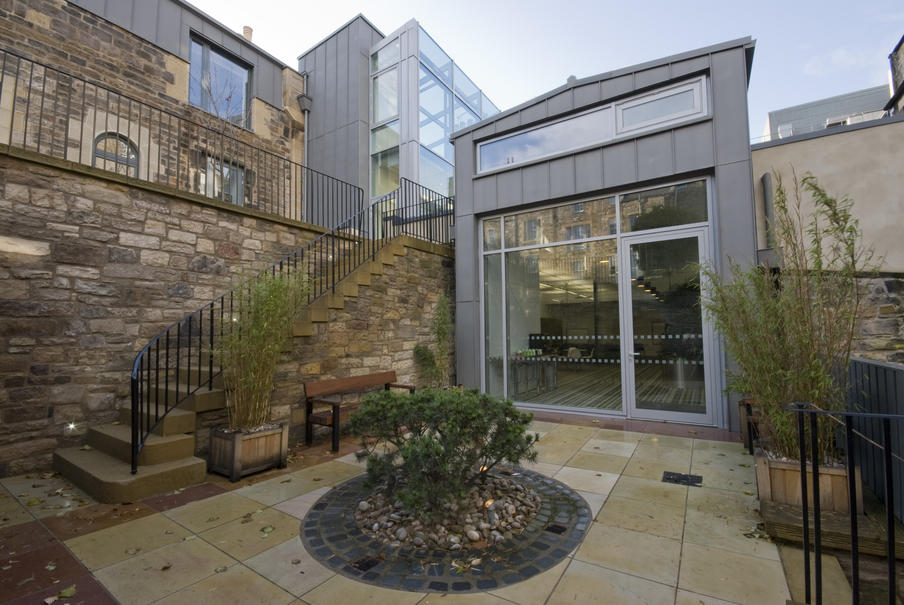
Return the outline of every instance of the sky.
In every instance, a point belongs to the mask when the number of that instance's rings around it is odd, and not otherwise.
[[[350,0],[188,0],[193,4],[237,33],[251,25],[254,43],[290,66],[297,67],[297,57],[361,12],[384,34],[389,34],[414,17],[502,111],[563,85],[569,76],[585,77],[725,41],[750,36],[757,42],[748,93],[750,137],[760,138],[769,111],[879,85],[889,85],[889,54],[904,33],[904,5],[900,1],[772,0],[751,1],[649,0],[642,2],[612,2],[608,0],[381,0],[375,3]]]

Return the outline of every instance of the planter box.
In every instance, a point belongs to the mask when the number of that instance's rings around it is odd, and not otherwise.
[[[758,453],[755,457],[758,492],[760,500],[799,506],[802,505],[800,467],[799,462],[784,462],[775,460]],[[820,505],[822,511],[849,512],[848,475],[846,467],[831,467],[819,466]],[[860,468],[855,467],[856,502],[858,513],[863,514],[863,505]],[[808,471],[808,498],[811,509],[813,504],[813,486],[812,471]]]
[[[210,436],[210,452],[209,471],[229,477],[232,482],[238,481],[241,477],[275,467],[285,468],[287,464],[288,448],[288,424],[282,424],[277,427],[253,432],[227,432],[219,428],[212,429]]]

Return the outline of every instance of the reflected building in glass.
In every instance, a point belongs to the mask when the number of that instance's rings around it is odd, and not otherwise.
[[[454,152],[450,139],[451,133],[498,113],[498,109],[481,90],[415,20],[411,20],[395,31],[385,36],[361,14],[326,39],[299,57],[299,71],[307,75],[311,105],[307,156],[308,166],[362,187],[372,200],[397,188],[401,176],[447,196],[454,196]]]

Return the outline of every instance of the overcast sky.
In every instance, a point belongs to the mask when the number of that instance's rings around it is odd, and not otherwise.
[[[904,32],[904,5],[899,0],[863,2],[776,0],[734,2],[730,0],[615,2],[604,0],[384,0],[370,3],[350,0],[188,0],[235,32],[250,24],[254,30],[254,42],[289,65],[297,68],[297,57],[360,12],[386,35],[415,17],[427,31],[503,111],[561,85],[573,74],[579,78],[749,35],[757,41],[748,98],[751,137],[760,137],[768,111],[878,85],[889,85],[889,54]]]

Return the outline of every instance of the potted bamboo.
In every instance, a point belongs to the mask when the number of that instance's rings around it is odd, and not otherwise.
[[[209,471],[225,475],[235,482],[243,476],[277,466],[286,467],[288,448],[288,423],[275,424],[271,422],[271,396],[274,386],[274,373],[281,354],[291,334],[291,327],[307,298],[307,274],[303,269],[286,267],[281,271],[266,271],[238,287],[226,301],[227,314],[223,321],[222,332],[215,347],[215,354],[221,365],[226,392],[228,426],[211,429]]]
[[[845,410],[849,359],[862,297],[858,277],[875,269],[872,251],[863,247],[858,223],[851,213],[852,201],[829,196],[809,173],[800,180],[794,175],[793,200],[789,200],[778,174],[774,199],[774,223],[770,225],[777,261],[776,266],[731,264],[729,279],[724,279],[711,267],[703,269],[710,286],[702,302],[737,366],[729,375],[728,389],[751,398],[759,409],[757,471],[760,500],[799,505],[801,501],[798,435],[794,415],[785,408],[790,402],[805,402],[826,410]],[[846,474],[836,449],[834,436],[837,426],[829,416],[819,417],[820,463],[825,465],[820,484],[824,510],[846,510],[848,505]],[[802,211],[802,196],[809,196],[813,206],[806,220]]]

